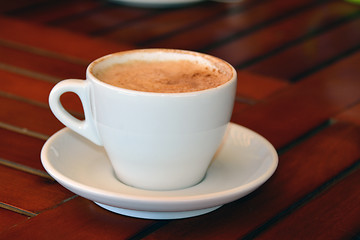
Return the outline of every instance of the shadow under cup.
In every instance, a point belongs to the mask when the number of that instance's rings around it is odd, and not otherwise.
[[[85,118],[93,132],[92,141],[104,146],[118,179],[122,182],[133,187],[151,190],[173,190],[185,188],[195,185],[203,179],[210,163],[221,142],[231,117],[236,89],[236,72],[232,66],[220,59],[207,55],[193,52],[178,50],[149,49],[147,50],[136,50],[118,53],[103,57],[90,64],[87,70],[86,91],[87,97],[80,97],[83,105],[89,104],[88,111],[84,105]],[[220,86],[200,91],[180,93],[160,93],[136,91],[117,87],[103,82],[96,78],[98,71],[102,71],[111,65],[136,59],[150,61],[188,60],[198,64],[206,64],[229,73],[229,80]]]

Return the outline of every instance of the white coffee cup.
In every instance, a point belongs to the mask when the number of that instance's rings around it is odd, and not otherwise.
[[[221,142],[231,116],[235,96],[237,76],[234,68],[223,60],[207,55],[189,51],[164,49],[142,49],[122,52],[108,55],[96,60],[89,65],[86,72],[86,81],[71,79],[59,82],[52,90],[49,97],[50,108],[54,114],[64,125],[98,145],[104,146],[118,179],[122,182],[133,187],[152,190],[171,190],[180,189],[192,186],[200,182],[204,177],[214,155]],[[96,78],[95,73],[115,63],[130,61],[128,59],[151,60],[172,60],[185,59],[197,62],[225,67],[230,74],[230,80],[217,87],[199,91],[180,93],[158,93],[138,91],[120,88],[103,82]],[[83,105],[85,120],[78,120],[68,113],[61,104],[60,97],[64,92],[73,92],[78,95]]]

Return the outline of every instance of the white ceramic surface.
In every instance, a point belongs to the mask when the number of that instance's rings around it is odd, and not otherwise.
[[[103,148],[96,145],[67,128],[61,130],[49,138],[43,147],[41,154],[42,163],[47,172],[63,186],[73,192],[85,198],[92,200],[105,209],[124,215],[141,218],[158,219],[173,219],[191,217],[211,212],[225,204],[238,199],[252,192],[270,178],[277,166],[278,162],[277,152],[269,142],[257,133],[236,124],[230,123],[223,141],[210,166],[204,179],[195,186],[179,190],[165,191],[152,191],[139,189],[128,186],[117,180],[110,163]]]

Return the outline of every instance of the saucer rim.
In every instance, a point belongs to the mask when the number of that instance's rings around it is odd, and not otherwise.
[[[267,170],[259,177],[247,183],[236,187],[221,191],[209,193],[205,193],[196,195],[174,196],[163,196],[151,195],[151,193],[158,192],[175,192],[184,190],[185,189],[165,191],[154,191],[141,189],[136,189],[148,193],[146,196],[135,195],[124,192],[117,192],[105,190],[84,184],[70,178],[64,175],[53,167],[46,155],[53,142],[60,137],[68,132],[74,132],[66,127],[58,131],[49,138],[42,147],[41,154],[41,161],[45,169],[53,178],[70,191],[93,201],[122,208],[135,209],[127,206],[142,204],[148,205],[143,207],[136,207],[136,210],[153,211],[174,211],[173,205],[181,205],[176,208],[180,211],[199,209],[198,205],[202,208],[206,208],[224,204],[240,198],[250,193],[259,187],[271,177],[275,171],[278,165],[278,156],[276,150],[269,141],[259,134],[243,126],[233,123],[229,123],[229,127],[233,127],[238,128],[242,131],[246,131],[260,139],[262,144],[268,149],[271,154],[271,163]],[[113,202],[120,202],[123,203],[119,205]],[[98,198],[106,199],[106,201],[100,200]],[[98,197],[89,196],[89,194],[97,196]],[[135,189],[122,183],[119,183],[129,187]],[[71,189],[76,189],[76,192]]]

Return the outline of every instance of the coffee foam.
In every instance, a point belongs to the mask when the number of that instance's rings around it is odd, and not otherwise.
[[[146,61],[147,62],[163,62],[161,63],[171,62],[172,66],[168,66],[171,68],[179,68],[175,71],[181,72],[181,71],[185,72],[189,66],[180,66],[187,62],[191,62],[194,65],[205,67],[196,74],[204,76],[209,72],[216,73],[218,77],[220,75],[226,78],[226,80],[217,85],[210,85],[196,89],[191,90],[191,88],[187,87],[180,89],[157,89],[147,88],[141,89],[123,86],[108,82],[110,84],[118,87],[141,91],[156,92],[182,92],[197,91],[215,87],[226,82],[232,78],[232,72],[231,67],[221,60],[210,56],[193,52],[180,50],[154,49],[150,49],[146,50],[137,50],[114,54],[95,61],[90,71],[97,78],[106,70],[116,65],[132,62]],[[204,81],[213,81],[208,75]],[[142,65],[139,63],[138,67]],[[133,71],[136,71],[135,67]],[[213,78],[216,77],[214,74]]]

